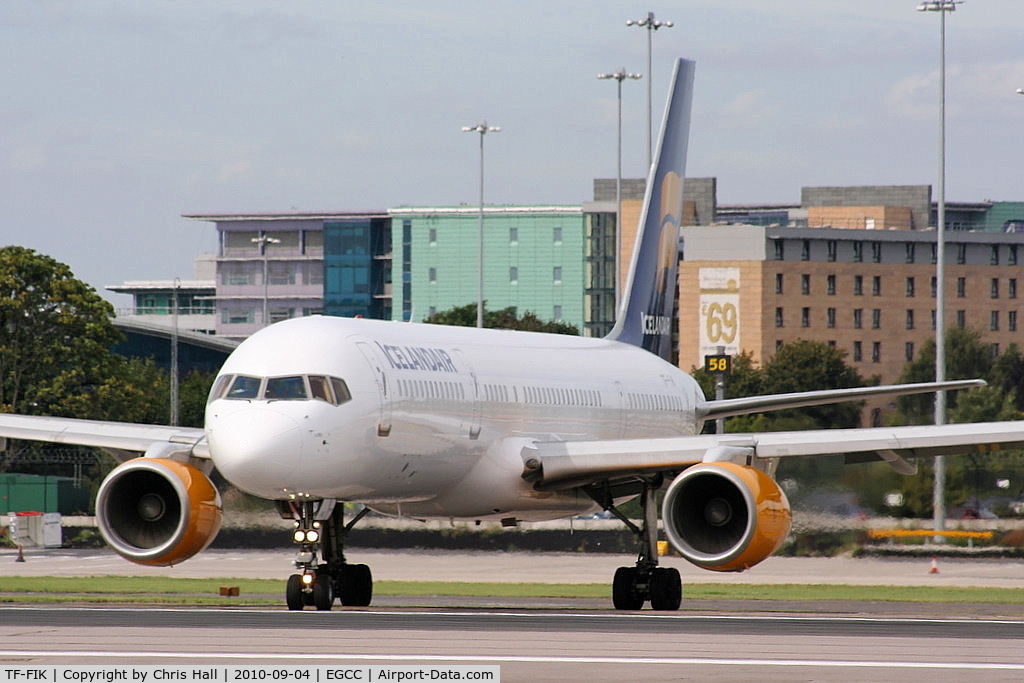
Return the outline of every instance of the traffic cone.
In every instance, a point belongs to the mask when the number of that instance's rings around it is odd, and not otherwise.
[[[26,561],[23,553],[23,547],[19,545],[18,548],[18,554],[15,561],[18,562],[24,562]]]
[[[938,574],[939,572],[937,560],[934,556],[931,563],[930,574]]]

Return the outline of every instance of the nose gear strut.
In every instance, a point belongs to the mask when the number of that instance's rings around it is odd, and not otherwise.
[[[296,520],[293,541],[300,546],[294,562],[299,573],[289,576],[286,589],[286,602],[289,610],[300,610],[307,606],[313,606],[319,610],[330,610],[336,597],[345,606],[368,606],[372,599],[372,573],[366,564],[347,564],[344,555],[344,541],[351,529],[370,511],[365,507],[346,524],[344,518],[344,505],[332,500],[310,501],[278,501],[277,506],[283,517]]]

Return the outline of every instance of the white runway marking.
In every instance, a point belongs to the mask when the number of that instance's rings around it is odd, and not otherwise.
[[[358,661],[478,663],[631,664],[685,665],[698,666],[756,666],[806,668],[820,667],[829,668],[949,670],[953,669],[976,670],[1024,671],[1024,664],[992,662],[881,661],[741,658],[643,657],[512,656],[466,656],[375,654],[273,653],[216,653],[172,652],[90,651],[0,650],[0,658],[50,658],[57,657],[103,659],[184,659],[195,660],[228,659],[313,662],[318,661]]]

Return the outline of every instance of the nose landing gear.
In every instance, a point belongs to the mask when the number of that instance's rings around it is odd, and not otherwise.
[[[354,526],[369,510],[363,509],[347,525],[344,520],[344,506],[332,501],[279,502],[279,508],[283,516],[295,519],[296,526],[292,539],[300,546],[294,564],[299,572],[290,576],[286,586],[286,603],[289,610],[299,610],[311,605],[318,610],[330,610],[336,597],[345,606],[368,606],[372,599],[372,573],[366,564],[348,564],[343,556],[344,539]]]

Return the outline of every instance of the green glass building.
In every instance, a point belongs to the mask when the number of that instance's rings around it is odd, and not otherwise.
[[[514,307],[520,315],[530,310],[543,320],[552,320],[574,325],[582,332],[585,328],[589,268],[587,264],[588,216],[577,206],[485,206],[483,214],[483,296],[488,311]],[[419,321],[436,312],[477,303],[480,207],[461,206],[457,207],[412,207],[391,209],[392,242],[394,246],[392,319]]]

